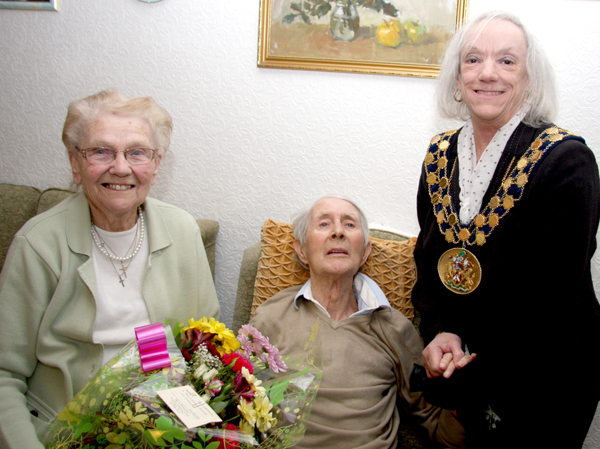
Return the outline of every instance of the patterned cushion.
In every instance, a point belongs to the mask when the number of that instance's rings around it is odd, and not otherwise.
[[[291,225],[267,220],[263,225],[261,232],[261,250],[254,290],[252,309],[252,315],[261,303],[283,289],[306,282],[310,276],[308,270],[302,267],[297,260],[293,244],[294,239]],[[405,241],[395,241],[379,239],[371,237],[372,251],[365,265],[361,268],[361,272],[370,277],[381,287],[393,307],[399,310],[408,318],[412,320],[414,316],[414,308],[411,301],[412,289],[416,281],[416,268],[414,263],[413,254],[416,238],[411,238]]]

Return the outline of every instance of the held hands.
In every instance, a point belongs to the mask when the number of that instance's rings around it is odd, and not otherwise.
[[[466,366],[476,358],[476,354],[465,354],[462,348],[462,343],[459,335],[443,332],[436,336],[424,350],[423,353],[424,364],[427,371],[428,378],[435,378],[443,375],[444,378],[450,378],[456,369],[460,369]]]

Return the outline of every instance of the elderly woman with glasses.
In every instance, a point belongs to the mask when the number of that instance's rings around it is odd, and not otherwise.
[[[191,317],[219,317],[220,309],[199,229],[193,217],[178,208],[147,197],[170,141],[172,122],[170,115],[150,97],[128,98],[111,89],[70,103],[63,131],[63,141],[68,151],[74,182],[84,191],[70,197],[52,209],[31,219],[16,235],[8,254],[0,281],[0,448],[42,448],[41,440],[48,425],[75,394],[128,342],[134,338],[134,328],[171,318],[183,321]]]

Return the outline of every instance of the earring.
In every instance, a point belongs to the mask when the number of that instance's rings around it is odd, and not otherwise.
[[[461,91],[457,88],[455,91],[453,96],[455,101],[459,103],[463,101],[462,95]],[[461,93],[460,98],[457,98],[457,94]]]

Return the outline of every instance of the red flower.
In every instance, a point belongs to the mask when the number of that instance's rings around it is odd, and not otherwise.
[[[228,423],[223,431],[223,437],[216,437],[216,441],[218,441],[219,445],[217,449],[240,449],[239,433],[238,428],[234,424]]]
[[[235,363],[232,369],[236,372],[241,373],[242,368],[245,367],[247,368],[250,374],[253,374],[253,368],[250,362],[244,359],[240,354],[234,353],[227,353],[223,355],[223,361],[226,365],[230,365],[235,359]]]
[[[239,373],[234,376],[233,383],[232,382],[234,393],[249,402],[254,398],[255,392],[248,383],[242,374]]]
[[[192,359],[192,355],[196,352],[201,345],[205,345],[208,349],[210,353],[220,358],[220,354],[211,341],[214,335],[211,333],[202,332],[194,328],[190,328],[184,332],[184,336],[182,338],[182,344],[181,351],[186,361],[190,361]]]

